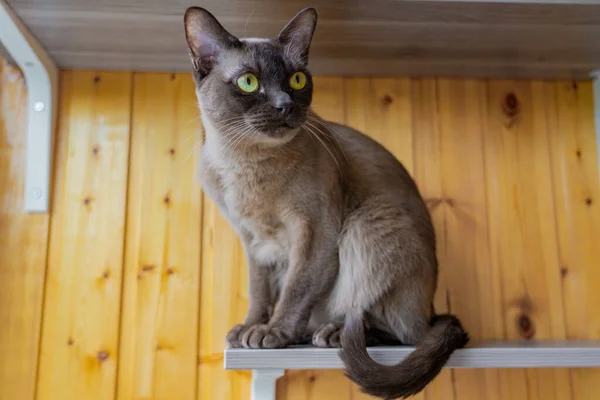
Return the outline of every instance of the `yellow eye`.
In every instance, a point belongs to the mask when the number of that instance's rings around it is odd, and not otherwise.
[[[291,88],[295,90],[299,90],[303,89],[306,85],[307,79],[306,75],[302,72],[295,72],[290,78],[289,83]]]
[[[246,73],[237,78],[237,83],[238,87],[243,91],[249,93],[255,92],[258,88],[259,85],[257,77],[250,73]]]

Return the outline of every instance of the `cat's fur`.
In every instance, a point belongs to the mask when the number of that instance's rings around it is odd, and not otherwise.
[[[435,377],[454,350],[465,345],[468,339],[459,321],[452,315],[434,316],[432,302],[436,287],[437,269],[434,229],[427,209],[415,184],[403,166],[379,144],[351,128],[324,121],[311,112],[312,80],[307,68],[308,53],[317,18],[315,9],[304,9],[273,39],[238,39],[226,31],[208,11],[193,6],[185,14],[186,34],[206,137],[202,150],[200,172],[202,187],[240,235],[248,260],[250,307],[245,321],[231,330],[226,338],[231,347],[278,348],[307,340],[320,347],[341,347],[347,375],[370,394],[386,398],[406,397],[419,392]],[[391,341],[417,346],[416,350],[404,361],[394,366],[383,366],[374,362],[366,352],[366,344]],[[236,85],[236,78],[247,71],[259,77],[260,89],[252,94],[242,92]],[[288,79],[296,71],[303,71],[309,80],[302,90],[291,90]]]

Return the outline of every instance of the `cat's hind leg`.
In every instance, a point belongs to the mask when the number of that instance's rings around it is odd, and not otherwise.
[[[331,322],[324,324],[315,331],[312,337],[312,342],[313,346],[317,347],[326,348],[337,348],[341,347],[341,333],[344,325]]]
[[[331,322],[330,323],[324,324],[312,334],[312,345],[316,347],[325,348],[341,348],[341,337],[343,333],[343,324]],[[367,346],[399,345],[402,344],[395,335],[389,333],[376,328],[366,329],[366,340]]]

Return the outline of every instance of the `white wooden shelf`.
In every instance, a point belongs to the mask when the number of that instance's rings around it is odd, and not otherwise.
[[[565,368],[588,367],[600,367],[600,340],[565,340],[563,341],[501,341],[474,343],[468,347],[454,352],[446,366],[450,368],[535,368],[558,367]],[[339,356],[339,349],[323,349],[310,346],[296,346],[291,348],[269,350],[265,349],[229,349],[225,351],[224,363],[225,369],[244,370],[269,369],[342,369],[343,364]],[[368,351],[374,360],[380,363],[390,365],[397,363],[413,351],[415,347],[403,346],[390,347],[383,346],[369,348]]]
[[[473,342],[466,348],[455,351],[446,365],[447,368],[579,368],[600,367],[600,340],[542,340],[538,341],[503,341]],[[286,369],[300,370],[305,369],[343,369],[343,364],[339,356],[339,349],[322,349],[309,346],[294,346],[289,348],[269,350],[265,349],[225,349],[224,368],[232,370],[253,370],[251,396],[252,400],[275,400],[276,380],[283,375]],[[368,352],[374,360],[382,364],[389,365],[398,363],[413,351],[415,347],[403,346],[369,347]]]

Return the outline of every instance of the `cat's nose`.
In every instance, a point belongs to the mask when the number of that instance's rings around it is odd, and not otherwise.
[[[285,96],[278,96],[273,103],[273,106],[276,111],[283,117],[287,117],[290,113],[293,107],[293,103],[289,95],[288,95],[284,93]]]

